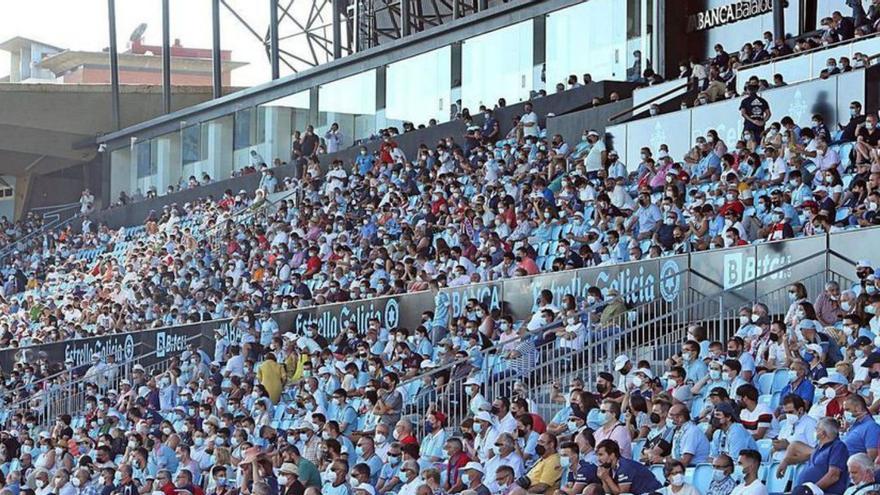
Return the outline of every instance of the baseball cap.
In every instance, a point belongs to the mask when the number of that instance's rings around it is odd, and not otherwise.
[[[820,386],[829,384],[846,385],[848,384],[848,380],[841,374],[837,372],[832,372],[826,377],[821,378],[818,382]]]
[[[629,358],[625,355],[618,355],[614,360],[614,367],[615,371],[619,371],[629,362]]]
[[[471,461],[473,462],[468,462],[462,469],[466,471],[467,470],[475,470],[481,473],[485,472],[482,465],[480,463]]]

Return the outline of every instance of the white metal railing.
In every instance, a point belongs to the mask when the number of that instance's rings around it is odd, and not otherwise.
[[[28,385],[23,391],[28,394],[26,398],[15,401],[2,409],[6,413],[1,418],[4,423],[15,412],[30,412],[36,417],[36,426],[47,429],[60,414],[68,414],[75,417],[85,409],[86,398],[90,397],[86,390],[86,384],[92,384],[98,387],[99,393],[103,394],[110,390],[119,390],[123,380],[133,381],[132,370],[138,364],[150,361],[155,361],[143,367],[145,377],[155,377],[168,370],[170,363],[179,359],[179,355],[159,357],[165,350],[157,349],[133,359],[105,366],[99,375],[87,372],[83,377],[74,377],[73,370],[67,370],[39,382]],[[186,344],[188,345],[202,338],[200,334],[187,339]]]
[[[423,426],[421,419],[430,408],[438,407],[446,413],[450,427],[456,428],[470,413],[467,406],[469,399],[464,390],[464,382],[475,375],[481,380],[483,393],[490,402],[496,397],[510,397],[514,384],[518,382],[543,416],[552,415],[559,406],[552,401],[552,383],[568,384],[575,376],[593,384],[601,371],[611,371],[608,364],[617,354],[627,354],[633,362],[647,359],[658,373],[664,360],[678,352],[685,341],[689,324],[700,323],[706,328],[709,339],[723,341],[734,333],[739,324],[737,314],[743,305],[761,302],[769,305],[771,314],[781,314],[788,306],[788,284],[765,293],[761,291],[762,281],[797,266],[805,266],[826,253],[817,253],[812,256],[787,264],[753,279],[708,296],[690,287],[671,304],[656,300],[642,305],[615,319],[610,326],[601,327],[582,314],[587,323],[586,345],[580,349],[562,349],[554,342],[541,343],[534,348],[534,362],[529,365],[528,372],[503,373],[507,361],[494,348],[483,355],[491,363],[472,373],[463,373],[462,361],[417,376],[400,385],[404,387],[430,377],[433,382],[439,376],[448,377],[444,385],[430,393],[421,391],[408,398],[405,411],[421,435]],[[852,281],[822,265],[820,270],[799,280],[812,295],[821,292],[827,280],[836,280],[844,284]],[[526,336],[533,339],[554,326]]]

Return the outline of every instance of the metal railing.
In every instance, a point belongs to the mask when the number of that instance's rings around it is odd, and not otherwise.
[[[586,322],[586,341],[583,347],[571,349],[562,347],[556,342],[542,342],[534,348],[532,361],[525,368],[508,372],[507,359],[497,352],[483,354],[490,363],[470,373],[462,372],[465,363],[460,361],[418,376],[403,383],[402,388],[425,380],[450,375],[443,386],[431,393],[420,392],[407,399],[406,415],[419,419],[431,408],[438,407],[446,413],[449,426],[455,428],[472,413],[468,409],[469,396],[465,392],[463,383],[476,376],[482,384],[481,391],[490,402],[497,396],[511,397],[514,388],[526,391],[539,413],[550,418],[561,406],[553,401],[553,383],[567,384],[576,377],[593,384],[601,371],[611,371],[608,364],[618,354],[627,354],[633,363],[643,360],[650,362],[654,371],[659,372],[665,360],[678,352],[686,340],[688,326],[698,323],[703,325],[710,341],[723,341],[734,333],[739,325],[738,314],[742,306],[758,302],[767,304],[772,315],[784,314],[790,302],[787,294],[790,283],[766,292],[761,290],[765,281],[796,266],[804,266],[827,253],[821,252],[777,268],[760,276],[708,296],[690,287],[673,302],[667,303],[660,298],[642,305],[614,319],[611,325],[600,326],[582,314]],[[819,294],[828,280],[835,280],[842,284],[852,281],[822,265],[817,272],[798,280],[805,285],[809,294]],[[560,325],[556,324],[525,336],[531,339]],[[422,421],[414,420],[418,433],[424,435]],[[691,275],[701,276],[691,271]]]
[[[63,219],[61,213],[70,210],[79,206],[77,202],[75,206],[67,205],[62,205],[62,207],[56,207],[47,213],[43,214],[42,218],[46,222],[38,229],[0,248],[0,261],[4,260],[10,254],[16,251],[27,251],[38,242],[42,242],[44,236],[49,232],[56,229],[65,227],[81,216],[77,213]]]
[[[89,369],[82,377],[74,378],[72,370],[67,370],[37,384],[31,384],[31,393],[27,398],[16,401],[3,408],[6,414],[2,419],[4,421],[15,412],[30,412],[36,417],[35,425],[41,428],[48,428],[60,414],[68,414],[74,417],[85,410],[86,399],[93,396],[86,391],[86,385],[95,385],[101,395],[110,390],[119,391],[123,380],[132,381],[133,376],[132,372],[135,365],[142,364],[145,377],[154,378],[167,370],[173,361],[179,360],[179,354],[161,358],[165,351],[164,349],[157,349],[129,360],[104,366],[98,374]],[[201,334],[186,339],[187,346],[201,338]],[[141,363],[155,361],[145,366]]]
[[[399,386],[411,392],[424,380],[445,377],[445,383],[440,393],[415,392],[408,398],[404,414],[420,416],[436,403],[441,403],[450,425],[457,425],[470,414],[467,408],[468,398],[464,390],[464,383],[473,376],[481,380],[484,390],[509,391],[514,382],[523,378],[525,369],[529,369],[530,382],[543,383],[560,374],[562,370],[548,367],[547,363],[565,362],[565,369],[582,369],[586,363],[598,362],[648,339],[658,323],[671,326],[682,325],[685,321],[679,307],[688,299],[681,295],[669,301],[659,297],[626,309],[612,317],[603,317],[598,313],[611,304],[623,304],[629,296],[645,289],[641,287],[633,291],[590,306],[579,312],[578,316],[585,332],[584,338],[566,341],[550,338],[549,334],[561,329],[562,325],[558,321],[534,331],[527,331],[516,338],[482,350],[480,356],[490,364],[468,373],[470,358],[459,359],[405,381]],[[683,276],[686,272],[677,272],[657,280],[657,288],[670,278]],[[529,352],[522,362],[512,357],[511,352]],[[423,425],[415,421],[417,431],[422,432]]]

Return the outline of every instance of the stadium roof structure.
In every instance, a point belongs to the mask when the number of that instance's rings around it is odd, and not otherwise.
[[[93,160],[96,155],[95,136],[112,130],[110,103],[110,86],[105,84],[24,84],[0,83],[0,152],[0,174],[20,176],[35,174],[46,174],[71,166]],[[128,126],[160,115],[162,106],[162,87],[143,85],[122,85],[119,92],[122,103],[121,126]],[[212,99],[211,87],[174,86],[172,102],[175,109],[182,109]]]

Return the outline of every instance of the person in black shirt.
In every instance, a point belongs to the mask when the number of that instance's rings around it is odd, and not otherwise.
[[[872,153],[876,153],[875,149],[880,141],[880,129],[877,128],[877,116],[873,113],[866,116],[863,124],[859,126],[856,132],[856,143],[855,147],[856,163],[870,163],[872,160]]]
[[[728,65],[730,58],[729,54],[726,52],[721,44],[717,44],[714,46],[715,56],[712,60],[712,64],[722,68],[726,67]]]
[[[743,133],[750,132],[758,142],[763,134],[766,121],[770,118],[771,114],[769,103],[764,99],[757,95],[757,86],[751,83],[746,89],[747,95],[742,101],[740,107],[740,112],[744,119],[744,124]]]
[[[777,38],[773,40],[773,45],[771,49],[771,53],[773,57],[781,57],[789,55],[793,53],[793,49],[786,44],[784,38]]]
[[[762,40],[756,40],[753,44],[753,51],[754,53],[750,61],[752,63],[756,63],[765,61],[770,59],[770,55],[765,46]]]
[[[307,158],[314,156],[318,148],[319,142],[319,137],[315,134],[313,126],[309,125],[305,133],[301,136],[300,149],[303,157]]]
[[[570,265],[574,268],[583,268],[583,258],[577,253],[571,250],[570,243],[566,238],[558,242],[558,258],[563,260],[565,265]]]
[[[858,126],[865,122],[866,116],[862,114],[862,106],[860,102],[856,101],[852,101],[850,104],[850,114],[851,118],[847,124],[839,124],[839,126],[843,132],[842,133],[840,140],[845,142],[848,141],[856,141],[856,133]]]
[[[839,41],[843,41],[851,39],[855,37],[855,24],[851,18],[843,16],[839,10],[832,13],[832,19],[834,23],[833,33]]]
[[[118,480],[117,488],[111,492],[117,495],[139,495],[139,489],[132,476],[132,469],[130,465],[126,464],[122,464],[118,467],[116,479]]]

